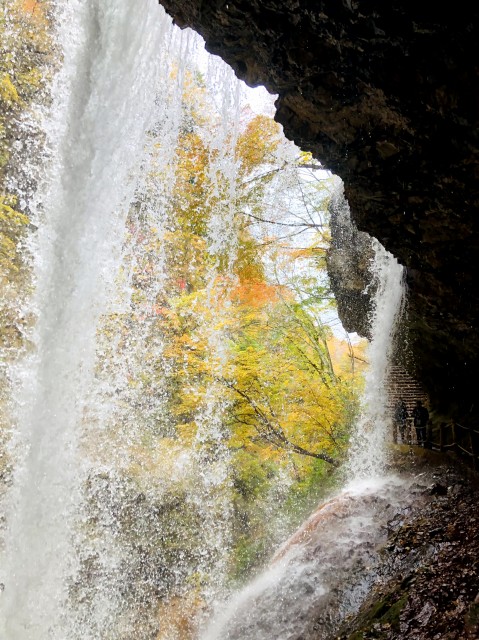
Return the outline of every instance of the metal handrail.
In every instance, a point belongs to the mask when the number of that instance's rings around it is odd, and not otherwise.
[[[456,422],[451,422],[449,423],[441,423],[439,429],[440,441],[439,443],[431,441],[429,442],[431,446],[442,451],[450,449],[453,449],[472,458],[472,462],[475,469],[479,467],[479,442],[475,442],[473,434],[479,435],[479,430],[469,427],[467,427]],[[458,428],[468,433],[469,435],[469,448],[465,448],[464,443],[459,441],[457,438],[457,430]],[[446,428],[450,428],[452,431],[452,442],[445,444],[444,441],[444,432]]]

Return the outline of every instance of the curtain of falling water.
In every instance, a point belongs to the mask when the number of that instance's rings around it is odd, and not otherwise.
[[[210,218],[208,228],[208,250],[214,261],[207,275],[207,305],[215,309],[213,321],[205,326],[214,378],[219,379],[223,374],[229,351],[227,331],[221,328],[230,312],[227,301],[228,290],[233,286],[233,264],[236,257],[237,239],[236,185],[239,163],[234,151],[239,132],[241,87],[226,65],[219,65],[210,57],[207,72],[207,81],[210,86],[222,87],[222,91],[217,96],[221,125],[214,131],[210,144],[212,151],[219,155],[210,166],[210,176],[214,189],[211,196],[217,203]],[[230,545],[230,532],[231,502],[228,490],[230,485],[229,472],[230,453],[226,445],[227,431],[225,424],[226,403],[223,398],[224,394],[219,381],[209,385],[203,408],[197,417],[198,429],[194,450],[196,464],[201,471],[201,487],[192,497],[202,508],[205,519],[205,529],[210,533],[206,545],[216,557],[214,582],[210,586],[207,597],[209,601],[223,593]],[[217,286],[222,281],[224,285]]]
[[[220,605],[201,636],[203,640],[284,640],[329,638],[345,614],[356,610],[375,578],[373,570],[378,557],[374,553],[374,545],[380,543],[384,530],[380,520],[391,516],[408,495],[406,485],[398,478],[385,476],[386,444],[389,421],[386,408],[387,396],[386,381],[397,321],[401,313],[404,289],[402,266],[374,240],[374,262],[370,270],[377,281],[371,320],[372,339],[369,348],[369,370],[367,375],[361,415],[355,430],[347,472],[348,486],[307,521],[299,532],[283,545],[268,568],[227,602]],[[334,206],[341,208],[345,224],[349,223],[349,206],[344,198],[342,184],[335,196]]]
[[[371,272],[377,283],[370,320],[371,332],[371,340],[368,346],[368,359],[370,364],[365,375],[365,385],[361,402],[361,414],[352,437],[347,468],[348,480],[354,482],[384,476],[387,459],[387,443],[391,438],[391,420],[388,408],[388,389],[389,369],[394,346],[397,325],[402,313],[405,292],[404,285],[404,269],[397,261],[377,240],[373,239],[374,260]],[[343,196],[343,207],[349,208]]]
[[[67,576],[74,568],[71,545],[71,528],[79,496],[80,466],[77,457],[81,421],[94,363],[96,321],[104,306],[110,278],[119,256],[122,223],[135,186],[135,176],[144,151],[145,133],[150,125],[157,84],[155,54],[167,44],[168,23],[153,0],[138,0],[119,3],[71,0],[57,3],[58,36],[65,60],[54,84],[52,113],[46,124],[50,165],[42,170],[48,175],[37,197],[37,237],[34,242],[36,291],[32,307],[37,319],[34,331],[35,355],[16,372],[18,395],[18,431],[14,444],[17,463],[10,500],[1,570],[5,589],[1,599],[0,635],[9,640],[65,638],[62,616]]]
[[[130,1],[118,6],[96,0],[57,3],[58,37],[65,58],[53,89],[53,110],[45,126],[48,142],[47,177],[37,195],[38,237],[34,239],[36,291],[31,307],[37,319],[34,331],[35,354],[17,370],[18,430],[13,446],[16,463],[0,576],[6,587],[0,602],[0,627],[9,640],[81,639],[150,637],[156,626],[146,603],[161,587],[155,577],[164,558],[149,555],[163,534],[144,507],[136,505],[131,515],[133,523],[125,535],[121,519],[131,507],[127,475],[145,461],[134,457],[136,444],[145,436],[145,425],[169,430],[160,374],[168,374],[163,337],[149,325],[168,276],[163,251],[165,228],[174,175],[174,158],[183,121],[183,98],[186,70],[195,56],[199,40],[174,28],[153,0]],[[171,575],[201,575],[213,571],[214,579],[201,594],[207,603],[220,592],[226,572],[229,541],[229,458],[222,419],[225,407],[219,388],[209,387],[196,417],[197,435],[190,451],[169,452],[163,466],[153,463],[151,483],[144,492],[158,504],[176,482],[188,487],[187,499],[201,516],[201,542],[195,565],[185,568],[181,553],[167,569]],[[234,212],[236,161],[233,149],[239,131],[240,85],[223,63],[210,61],[205,77],[219,119],[210,131],[209,178],[214,187],[208,207],[207,251],[210,258],[206,289],[211,318],[201,321],[196,336],[209,344],[210,364],[219,378],[227,357],[223,342],[226,334],[215,327],[225,320],[229,309],[221,310],[222,288],[230,283],[236,243]],[[155,246],[156,260],[139,309],[132,283],[140,261]],[[142,321],[124,334],[105,331],[105,318],[129,314],[134,306]],[[132,211],[154,231],[146,244]],[[155,394],[147,396],[141,378],[150,375],[156,379]],[[169,636],[167,620],[163,625],[164,638]],[[141,545],[150,545],[146,555],[141,555]],[[155,358],[145,352],[146,341]],[[135,481],[141,485],[143,474],[137,474]],[[124,223],[127,218],[130,226],[125,236]],[[148,454],[161,457],[154,447]]]
[[[81,639],[146,637],[159,632],[159,638],[177,638],[176,623],[182,616],[173,610],[179,597],[193,626],[199,606],[190,602],[196,600],[207,608],[224,587],[230,542],[229,452],[227,446],[224,413],[226,407],[219,383],[208,383],[204,391],[182,377],[192,395],[203,395],[195,414],[196,434],[188,447],[177,436],[174,416],[170,414],[167,379],[170,374],[169,345],[158,307],[172,305],[178,296],[177,281],[185,264],[180,248],[167,249],[178,212],[176,199],[183,197],[174,190],[177,146],[192,129],[189,111],[194,105],[196,87],[192,79],[197,69],[199,39],[192,34],[179,36],[177,31],[170,46],[170,82],[165,86],[152,134],[152,152],[145,166],[146,182],[138,191],[128,221],[130,232],[115,294],[105,316],[118,319],[106,328],[107,341],[100,336],[101,367],[94,391],[99,400],[89,412],[90,440],[96,435],[89,471],[90,499],[96,502],[96,521],[101,531],[92,542],[91,527],[80,545],[83,566],[95,565],[94,575],[78,588],[79,600],[92,602],[75,612]],[[234,148],[239,128],[241,86],[232,72],[220,59],[210,59],[200,87],[205,86],[210,127],[203,127],[200,132],[208,152],[207,171],[211,189],[207,189],[206,198],[190,214],[206,218],[206,244],[201,260],[210,265],[206,270],[203,299],[195,314],[195,326],[190,335],[192,346],[196,342],[208,344],[207,365],[219,378],[227,359],[226,333],[221,327],[231,310],[224,305],[232,279],[231,271],[236,251],[235,187],[237,163]],[[182,287],[201,265],[188,265]],[[139,289],[134,279],[139,273],[145,276]],[[177,552],[172,556],[168,545],[173,545]],[[181,378],[181,371],[176,371],[176,382]],[[171,504],[177,504],[172,515]]]
[[[158,508],[168,510],[168,484],[180,481],[186,472],[184,467],[172,472],[173,455],[164,453],[152,444],[144,446],[144,440],[154,431],[170,432],[164,379],[168,372],[168,363],[163,357],[165,342],[157,321],[156,310],[164,291],[168,273],[164,246],[173,187],[178,139],[183,125],[183,101],[188,71],[200,41],[193,34],[174,28],[159,7],[165,29],[164,37],[151,61],[159,70],[155,107],[148,138],[148,155],[141,168],[141,177],[127,216],[122,259],[116,271],[116,280],[99,326],[97,351],[96,374],[90,387],[82,449],[85,491],[81,520],[75,539],[79,567],[72,585],[69,619],[70,638],[82,640],[149,638],[158,630],[158,591],[165,592],[157,582],[168,582],[162,574],[164,560],[158,552],[160,542],[166,535],[156,517]],[[140,300],[134,282],[136,276],[144,271],[145,256],[148,256],[148,278],[142,283]],[[143,383],[149,377],[155,382],[151,387]],[[182,573],[175,565],[167,571]],[[152,457],[146,463],[144,452]],[[173,561],[182,564],[179,557]]]

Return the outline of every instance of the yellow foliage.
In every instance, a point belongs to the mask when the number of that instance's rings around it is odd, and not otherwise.
[[[241,164],[241,174],[250,173],[252,169],[261,165],[274,163],[275,159],[274,154],[279,145],[281,128],[279,124],[269,117],[264,115],[258,115],[250,121],[249,121],[237,144],[237,154]]]
[[[18,93],[12,81],[9,73],[5,72],[0,77],[0,99],[6,106],[10,106],[20,101]]]
[[[13,271],[18,271],[18,258],[16,249],[21,229],[30,222],[27,216],[13,208],[16,203],[15,197],[0,196],[0,266],[4,272]]]

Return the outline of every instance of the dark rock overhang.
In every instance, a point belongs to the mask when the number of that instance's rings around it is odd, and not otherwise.
[[[160,0],[179,26],[190,26],[204,37],[209,51],[220,56],[250,85],[262,84],[278,95],[276,119],[283,125],[286,135],[343,179],[352,215],[359,229],[375,236],[407,267],[409,348],[413,354],[412,362],[436,409],[456,418],[477,415],[475,376],[479,359],[479,288],[475,282],[479,263],[479,125],[479,27],[477,3],[423,3],[411,0],[380,2],[357,0]]]

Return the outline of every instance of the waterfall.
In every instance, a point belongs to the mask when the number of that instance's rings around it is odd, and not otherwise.
[[[374,239],[373,246],[375,254],[373,272],[378,282],[371,321],[371,330],[372,338],[368,347],[368,357],[370,365],[365,376],[365,388],[362,400],[362,413],[353,436],[349,464],[352,480],[368,479],[383,475],[387,458],[387,442],[391,440],[390,425],[390,417],[387,405],[388,397],[388,381],[390,361],[397,322],[400,316],[403,300],[403,268],[392,255],[387,252],[378,241]]]
[[[18,426],[13,455],[17,462],[7,519],[6,546],[0,569],[5,590],[0,601],[2,637],[14,640],[64,638],[62,613],[67,594],[67,577],[74,569],[71,551],[72,525],[79,499],[80,464],[78,458],[82,418],[93,369],[97,321],[104,308],[111,277],[121,253],[122,227],[134,190],[152,116],[158,82],[154,60],[156,51],[164,43],[168,20],[161,15],[153,1],[127,2],[117,5],[93,0],[58,3],[58,38],[65,59],[53,87],[53,110],[45,125],[50,160],[37,195],[37,237],[32,240],[35,259],[36,291],[31,307],[37,319],[34,334],[35,352],[15,373],[18,402]]]
[[[224,291],[232,284],[237,236],[234,205],[238,162],[233,150],[238,135],[243,91],[233,73],[223,62],[209,58],[205,68],[201,40],[192,32],[180,32],[154,0],[109,6],[99,0],[55,2],[55,40],[63,57],[61,67],[54,79],[51,110],[42,124],[46,138],[43,165],[37,168],[39,187],[30,205],[37,230],[30,240],[34,261],[35,293],[25,313],[35,318],[32,353],[10,371],[18,407],[10,452],[14,465],[13,485],[8,498],[0,581],[6,586],[0,598],[0,629],[8,640],[46,639],[93,640],[158,635],[158,606],[172,594],[191,585],[192,620],[223,592],[228,566],[231,519],[229,454],[224,423],[225,402],[218,382],[192,392],[203,396],[194,418],[197,428],[189,450],[174,438],[169,405],[170,345],[165,338],[162,306],[175,288],[184,289],[194,266],[185,261],[185,282],[172,282],[171,263],[182,260],[181,250],[171,245],[174,185],[179,139],[189,131],[188,109],[195,110],[196,95],[206,86],[215,104],[208,105],[211,115],[219,115],[209,134],[208,179],[212,185],[211,200],[201,206],[214,212],[208,216],[204,247],[182,247],[208,255],[203,304],[191,341],[207,344],[209,366],[219,378],[228,360],[226,341],[230,309],[224,305]],[[182,518],[191,518],[192,540],[170,558],[167,540],[181,536]],[[168,611],[160,619],[160,637],[171,637]],[[156,445],[153,433],[169,443],[164,450]],[[153,443],[138,454],[139,444],[150,437]],[[159,525],[159,512],[167,515]]]
[[[374,258],[370,269],[375,287],[375,292],[370,313],[371,340],[368,346],[368,356],[369,366],[365,375],[365,387],[362,398],[361,414],[352,437],[347,472],[350,482],[366,481],[384,475],[387,458],[387,442],[391,440],[390,417],[388,409],[388,389],[389,369],[393,352],[397,324],[401,316],[404,300],[404,269],[397,261],[376,239],[372,239]],[[349,219],[349,207],[341,188],[336,197],[338,205],[345,209],[345,216]]]

